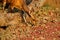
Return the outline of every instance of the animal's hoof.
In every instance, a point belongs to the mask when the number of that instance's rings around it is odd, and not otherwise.
[[[7,13],[14,13],[12,10],[8,10]]]
[[[29,26],[34,26],[34,24],[29,22],[25,23]]]

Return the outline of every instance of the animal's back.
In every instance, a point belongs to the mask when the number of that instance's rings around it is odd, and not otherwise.
[[[30,10],[29,9],[26,4],[25,0],[12,0],[12,2],[10,4],[11,9],[15,8],[14,7],[20,10],[21,10],[25,11],[29,13]]]

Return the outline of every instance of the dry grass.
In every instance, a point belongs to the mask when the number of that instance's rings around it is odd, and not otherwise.
[[[29,23],[28,27],[25,23],[22,23],[22,19],[20,13],[16,12],[18,13],[8,13],[5,11],[4,13],[1,9],[0,12],[0,26],[3,26],[10,25],[6,28],[8,29],[3,30],[5,29],[0,28],[0,40],[60,40],[60,36],[59,38],[60,34],[60,9],[58,8],[54,8],[50,6],[46,6],[40,7],[39,4],[40,6],[39,2],[37,0],[38,3],[35,3],[36,1],[30,5],[28,6],[32,7],[33,11],[32,11],[31,15],[33,15],[36,21],[31,20],[28,16],[27,14],[26,17],[27,22],[29,22],[35,25],[31,26]],[[34,5],[36,4],[36,6]]]

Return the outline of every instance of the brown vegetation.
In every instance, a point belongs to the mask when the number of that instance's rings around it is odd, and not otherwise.
[[[44,6],[46,4],[47,4],[53,7],[57,7],[60,8],[60,0],[45,0]]]

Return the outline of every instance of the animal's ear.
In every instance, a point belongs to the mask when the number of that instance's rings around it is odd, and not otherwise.
[[[32,1],[33,0],[25,0],[27,5],[29,5]]]

